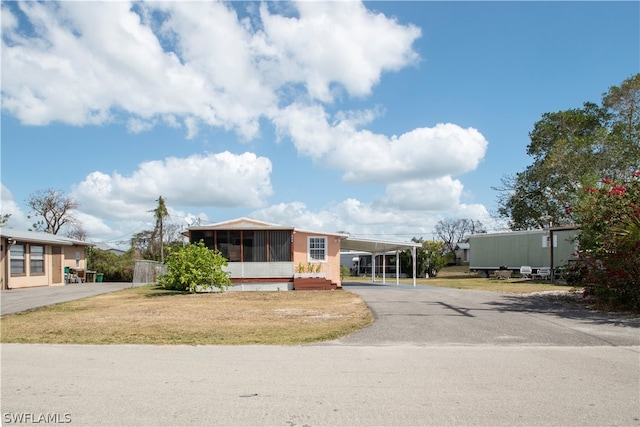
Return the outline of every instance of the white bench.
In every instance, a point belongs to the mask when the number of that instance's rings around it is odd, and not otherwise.
[[[521,266],[520,269],[520,276],[523,278],[527,278],[531,277],[532,273],[532,269],[531,266]]]
[[[530,276],[533,278],[539,278],[545,280],[546,280],[550,279],[551,273],[551,271],[549,267],[541,267],[535,273]]]

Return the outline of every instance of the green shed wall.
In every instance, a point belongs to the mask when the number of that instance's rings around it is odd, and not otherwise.
[[[470,261],[469,269],[496,269],[503,265],[515,271],[525,264],[534,268],[550,266],[550,247],[543,247],[543,237],[548,236],[548,232],[543,230],[535,231],[488,234],[479,234],[471,236],[469,240],[470,245],[469,256]],[[576,258],[575,238],[577,234],[577,230],[560,230],[553,233],[557,246],[554,246],[554,267],[565,265],[572,259]]]

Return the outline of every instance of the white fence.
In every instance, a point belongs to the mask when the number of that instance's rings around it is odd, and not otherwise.
[[[158,281],[158,276],[166,274],[167,270],[166,265],[155,261],[145,260],[136,260],[133,279],[133,285],[152,284],[156,284]]]

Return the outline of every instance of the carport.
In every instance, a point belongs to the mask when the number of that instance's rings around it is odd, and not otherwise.
[[[372,282],[376,282],[375,271],[375,259],[376,255],[383,254],[394,251],[396,252],[396,284],[399,285],[399,252],[408,249],[412,251],[413,286],[416,287],[416,249],[422,246],[422,243],[408,242],[399,242],[360,238],[354,237],[348,237],[345,239],[341,240],[341,250],[366,252],[372,254],[372,265],[371,278]],[[386,284],[386,257],[383,255],[382,282]]]

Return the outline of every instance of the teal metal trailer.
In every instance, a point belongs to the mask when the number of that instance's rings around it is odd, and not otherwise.
[[[530,266],[534,273],[543,268],[557,269],[577,259],[577,237],[579,230],[573,227],[551,229],[477,234],[471,235],[469,239],[469,271],[478,272],[482,277],[487,277],[497,270],[509,270],[519,274],[521,266]],[[553,245],[549,244],[552,237]]]

